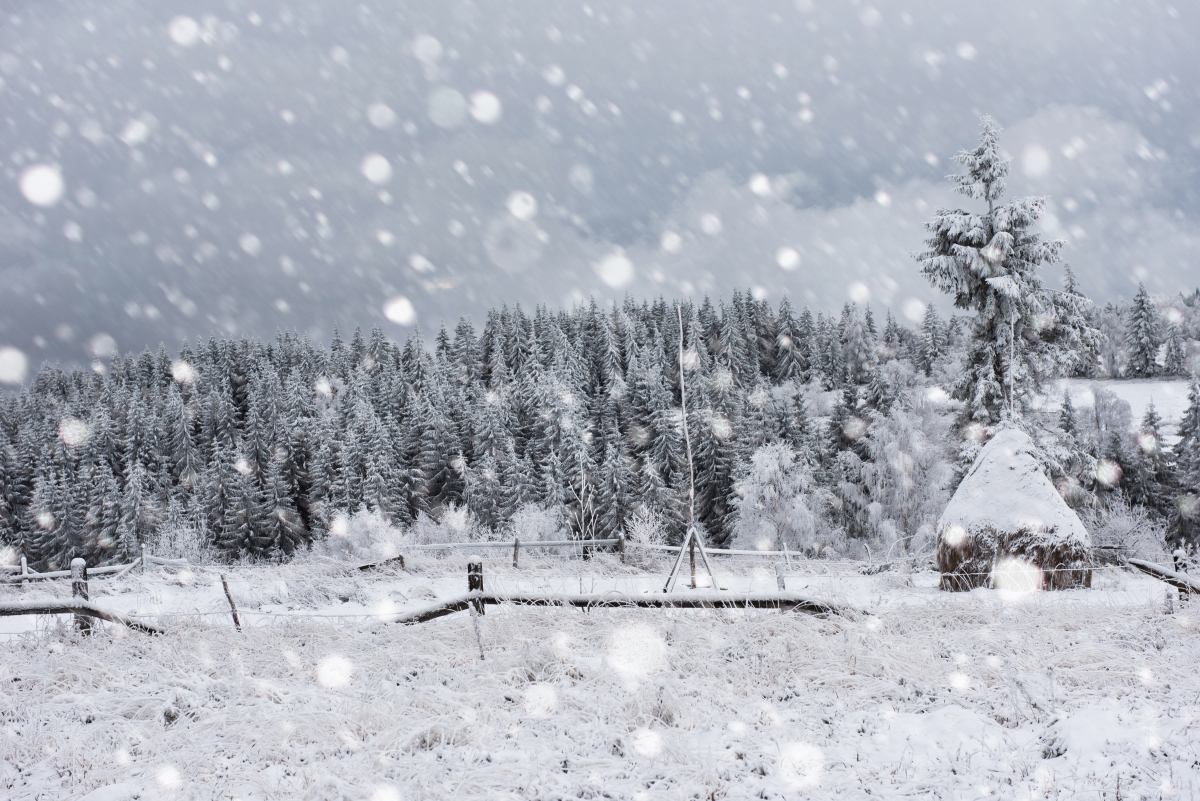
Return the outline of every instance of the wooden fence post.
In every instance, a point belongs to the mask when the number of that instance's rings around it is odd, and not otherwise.
[[[29,573],[27,562],[27,558],[22,554],[21,561],[21,575],[26,577]]]
[[[622,564],[626,564],[625,535],[622,531],[618,535],[618,548],[620,563]]]
[[[231,594],[224,574],[221,574],[220,576],[225,595],[230,606],[232,615],[233,621],[238,632],[241,632],[240,622],[236,606]]]
[[[144,575],[146,571],[147,559],[146,548],[145,544],[141,544],[141,573]]]
[[[775,570],[777,581],[777,587],[780,592],[785,591],[785,580],[782,567],[779,563],[775,563]]]
[[[520,548],[519,538],[514,537],[513,552],[513,568],[519,568],[519,546]]]
[[[468,583],[468,592],[477,592],[482,594],[483,590],[483,571],[482,558],[479,556],[473,556],[469,558],[467,571]],[[477,613],[483,616],[485,608],[482,597],[478,597],[471,601]]]
[[[87,579],[87,569],[85,559],[76,557],[71,561],[72,597],[89,601],[89,593]],[[92,623],[90,618],[84,615],[74,614],[74,628],[83,635],[89,635],[92,630]]]

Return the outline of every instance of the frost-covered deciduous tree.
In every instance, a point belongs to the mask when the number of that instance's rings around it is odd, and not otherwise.
[[[735,504],[738,513],[734,529],[733,547],[739,549],[777,550],[786,545],[792,549],[803,549],[812,545],[816,527],[816,519],[810,507],[814,485],[811,467],[786,443],[775,443],[759,448],[752,457],[749,473],[737,484]]]
[[[940,444],[945,441],[944,425],[932,407],[921,398],[910,396],[893,406],[889,414],[875,422],[867,436],[867,448],[871,458],[861,469],[870,500],[869,511],[871,524],[877,536],[890,547],[897,546],[901,552],[912,550],[921,540],[931,540],[937,520],[949,499],[949,485],[954,471]]]
[[[1033,227],[1044,211],[1044,197],[1017,198],[1003,204],[1008,163],[999,153],[999,129],[989,117],[983,117],[981,142],[975,150],[962,152],[954,159],[966,168],[966,174],[951,176],[958,192],[987,205],[985,213],[942,209],[926,227],[930,234],[927,250],[916,255],[924,275],[940,290],[950,294],[956,307],[975,312],[963,374],[953,388],[953,396],[964,402],[961,422],[991,425],[1016,412],[1035,396],[1052,361],[1041,336],[1051,304],[1038,273],[1042,265],[1058,261],[1061,241],[1044,241]]]
[[[1148,377],[1158,374],[1157,355],[1162,342],[1162,329],[1157,310],[1144,285],[1139,284],[1139,290],[1135,296],[1126,318],[1125,339],[1129,354],[1129,363],[1125,374],[1130,377]]]

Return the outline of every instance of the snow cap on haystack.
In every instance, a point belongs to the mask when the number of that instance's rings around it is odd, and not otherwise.
[[[981,587],[1024,589],[1060,589],[1091,586],[1090,540],[1086,529],[1041,469],[1032,440],[1025,432],[1011,428],[1001,430],[983,447],[939,520],[937,558],[943,590],[961,591]]]

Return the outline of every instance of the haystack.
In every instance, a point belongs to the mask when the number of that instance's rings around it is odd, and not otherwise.
[[[1022,431],[1005,428],[982,449],[939,520],[937,558],[943,590],[964,591],[979,587],[1030,589],[1062,589],[1091,586],[1090,536],[1076,514],[1069,508],[1037,462],[1033,441]]]

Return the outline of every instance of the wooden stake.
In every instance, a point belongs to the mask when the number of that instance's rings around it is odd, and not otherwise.
[[[786,591],[785,580],[782,567],[777,562],[775,565],[775,569],[777,581],[777,587],[779,591]]]
[[[519,568],[519,549],[520,545],[519,538],[514,537],[513,550],[513,568],[515,569]]]
[[[87,602],[89,598],[89,592],[87,580],[87,569],[85,559],[76,557],[71,561],[72,597]],[[85,636],[92,632],[92,623],[90,617],[76,613],[74,617],[74,623],[75,629]]]
[[[233,620],[237,631],[241,632],[240,622],[237,609],[228,586],[225,575],[221,574],[220,576],[225,595],[230,606]]]
[[[483,579],[482,558],[478,556],[472,556],[469,561],[467,570],[468,586],[468,592],[482,595],[483,589]],[[477,614],[484,615],[484,604],[482,598],[477,597],[472,600],[472,605]]]
[[[625,535],[622,531],[618,536],[618,548],[620,563],[626,565]]]
[[[140,550],[141,548],[141,573],[144,575],[146,571],[147,559],[146,548],[145,544],[142,544]]]

